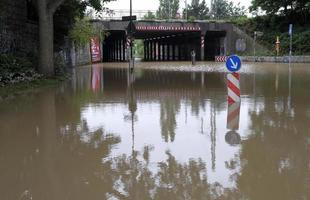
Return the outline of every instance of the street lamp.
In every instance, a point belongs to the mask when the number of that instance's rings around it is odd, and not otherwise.
[[[254,32],[254,60],[256,63],[256,43],[257,37],[259,37],[263,35],[263,32],[255,31]]]
[[[129,27],[130,25],[129,30],[130,46],[130,51],[129,66],[129,70],[132,71],[133,71],[134,67],[133,52],[133,21],[132,17],[133,19],[132,12],[132,0],[130,0],[130,14]]]
[[[186,21],[188,18],[188,7],[187,0],[185,0],[185,10],[186,8],[185,16]]]

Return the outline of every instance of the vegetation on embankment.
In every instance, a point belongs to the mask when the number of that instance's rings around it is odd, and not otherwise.
[[[288,32],[290,22],[284,16],[280,16],[274,15],[272,16],[268,15],[265,16],[259,16],[252,18],[243,17],[236,19],[232,20],[232,22],[253,37],[255,31],[263,32],[262,36],[257,37],[257,41],[261,44],[269,49],[272,53],[272,55],[276,55],[275,46],[277,35],[280,39],[280,55],[287,55],[289,52],[290,38]],[[310,22],[302,24],[294,23],[292,46],[294,55],[310,55]]]
[[[52,78],[47,78],[40,74],[37,70],[35,66],[37,66],[37,60],[34,56],[26,55],[22,55],[4,54],[0,56],[0,96],[21,91],[46,85],[53,85],[68,78],[68,73],[62,60],[59,56],[55,58],[56,70],[56,75]]]

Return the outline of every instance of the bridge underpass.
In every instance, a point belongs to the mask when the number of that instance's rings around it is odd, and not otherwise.
[[[196,54],[196,60],[201,61],[210,60],[214,60],[215,56],[222,56],[236,53],[235,46],[238,35],[233,32],[233,25],[226,23],[221,23],[197,22],[193,23],[189,22],[161,22],[137,21],[134,25],[134,40],[143,40],[143,48],[144,50],[143,61],[187,61],[191,60],[191,51],[194,50]],[[128,44],[128,22],[118,21],[99,21],[98,23],[102,23],[105,28],[110,34],[105,40],[102,45],[104,62],[122,62],[128,60],[127,52]]]

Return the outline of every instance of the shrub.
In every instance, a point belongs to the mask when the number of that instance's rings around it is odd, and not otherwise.
[[[33,63],[29,60],[31,59],[21,56],[22,57],[11,55],[0,55],[0,86],[2,86],[10,84],[14,84],[22,82],[28,82],[36,80],[42,78],[42,77],[43,76],[36,72],[35,68],[33,67]]]

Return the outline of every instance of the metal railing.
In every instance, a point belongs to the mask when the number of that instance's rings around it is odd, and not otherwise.
[[[102,14],[101,17],[102,20],[121,20],[122,18],[122,16],[129,16],[130,14],[130,10],[120,9],[114,9],[107,13]],[[144,19],[144,15],[145,17],[149,12],[156,16],[156,10],[133,10],[132,13],[132,15],[136,15],[138,20],[140,20]]]

